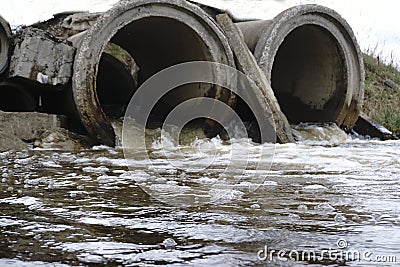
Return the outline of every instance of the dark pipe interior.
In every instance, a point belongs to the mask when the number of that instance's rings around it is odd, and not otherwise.
[[[112,38],[111,42],[121,47],[129,53],[135,61],[139,69],[138,82],[138,86],[153,75],[162,70],[175,64],[192,61],[197,61],[212,60],[210,53],[204,43],[199,37],[197,33],[185,24],[173,19],[162,17],[152,17],[138,20],[129,24],[117,32],[117,34]],[[97,81],[97,94],[103,109],[107,111],[107,104],[121,104],[119,108],[114,105],[113,110],[118,110],[124,111],[125,106],[129,101],[135,89],[131,87],[131,82],[120,65],[111,58],[103,56],[100,63]],[[168,113],[178,104],[193,97],[205,96],[212,85],[195,84],[186,85],[175,89],[162,98],[153,110],[151,117],[155,123],[162,122]],[[109,115],[113,112],[108,111]]]
[[[124,115],[125,110],[136,88],[136,82],[129,71],[118,59],[106,53],[103,53],[100,61],[97,79],[97,95],[103,110],[108,117],[113,118],[118,118]]]
[[[112,42],[118,44],[131,54],[139,66],[140,70],[139,79],[139,84],[143,82],[156,73],[166,68],[174,65],[180,63],[197,60],[205,60],[209,59],[208,51],[203,42],[195,32],[185,24],[173,19],[160,17],[146,18],[133,22],[122,29],[113,37]]]
[[[34,111],[36,107],[36,102],[34,98],[28,93],[23,89],[17,86],[10,84],[2,84],[0,87],[0,111],[17,112],[27,112]]]
[[[278,51],[274,59],[273,67],[271,77],[272,87],[277,97],[283,111],[291,122],[319,122],[334,121],[337,117],[338,107],[343,100],[347,88],[346,66],[342,55],[335,39],[328,31],[321,27],[314,25],[305,25],[295,29],[285,38]]]

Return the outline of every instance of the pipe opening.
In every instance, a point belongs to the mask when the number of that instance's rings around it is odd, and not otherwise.
[[[127,106],[134,92],[137,88],[137,75],[138,69],[134,60],[129,53],[117,45],[110,43],[107,46],[100,59],[99,68],[96,81],[97,87],[97,96],[104,113],[111,119],[116,119],[124,115]]]
[[[0,85],[0,110],[8,112],[28,112],[35,111],[36,107],[36,103],[32,96],[23,89],[19,87],[12,84],[5,83]]]
[[[117,118],[124,115],[127,105],[135,91],[140,85],[153,75],[166,68],[177,64],[192,61],[199,61],[212,60],[209,50],[196,32],[182,22],[172,19],[164,17],[147,17],[132,22],[118,31],[111,40],[112,43],[120,47],[130,55],[134,60],[138,68],[137,77],[132,77],[132,75],[123,64],[108,53],[103,53],[99,65],[96,89],[99,101],[103,110],[108,117]],[[209,91],[213,86],[209,84],[193,83],[176,88],[168,93],[158,102],[150,115],[149,127],[156,127],[160,126],[172,109],[184,101],[196,97],[207,96]],[[137,79],[137,87],[136,84],[135,79]]]
[[[316,25],[304,25],[295,29],[288,34],[279,48],[274,59],[271,76],[271,84],[283,111],[290,122],[323,122],[336,121],[339,108],[345,98],[348,81],[347,80],[347,69],[344,57],[342,54],[337,41],[328,30]]]

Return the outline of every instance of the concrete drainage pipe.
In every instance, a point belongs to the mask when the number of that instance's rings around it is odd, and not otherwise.
[[[139,68],[138,86],[151,76],[167,67],[180,63],[192,61],[212,61],[234,66],[234,59],[225,36],[210,17],[198,7],[183,0],[143,0],[141,1],[122,1],[97,19],[94,25],[86,33],[77,51],[74,64],[73,87],[74,100],[82,121],[90,134],[103,144],[114,145],[115,140],[114,131],[99,99],[99,95],[107,95],[98,90],[112,90],[115,95],[120,93],[127,98],[120,102],[121,108],[130,101],[130,97],[126,97],[131,82],[122,83],[118,88],[112,85],[113,78],[105,79],[98,79],[99,70],[103,72],[114,65],[101,55],[108,43],[112,43],[120,47],[129,53],[135,61]],[[177,89],[172,94],[168,94],[157,104],[153,118],[163,120],[173,107],[185,100],[193,97],[204,96],[216,97],[226,102],[233,96],[216,91],[223,89],[212,90],[214,86],[207,84],[190,84]],[[133,95],[134,88],[130,88]],[[102,67],[103,63],[108,65]],[[108,85],[107,80],[111,81]]]
[[[362,104],[364,85],[364,70],[361,51],[350,27],[344,19],[333,10],[317,5],[302,5],[286,10],[270,21],[257,21],[243,22],[237,24],[243,33],[249,48],[253,51],[258,63],[265,73],[271,84],[283,111],[291,122],[334,122],[345,128],[352,128],[357,120]]]
[[[9,59],[10,53],[9,53],[11,38],[11,30],[9,25],[7,21],[5,20],[0,16],[0,76],[7,68],[9,63]]]

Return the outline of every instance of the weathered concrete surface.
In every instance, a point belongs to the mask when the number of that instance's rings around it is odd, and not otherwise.
[[[97,83],[96,93],[103,111],[107,117],[113,120],[124,116],[127,105],[137,88],[139,68],[130,54],[124,49],[117,45],[112,43],[108,43],[105,48],[101,57],[96,83]],[[111,90],[111,88],[116,88],[116,90]]]
[[[28,147],[28,145],[20,139],[14,135],[9,133],[2,130],[0,130],[0,152],[3,152],[13,150],[18,150],[16,151],[27,149]]]
[[[39,82],[38,83],[52,85],[66,84],[70,81],[72,74],[72,68],[75,54],[75,50],[69,42],[65,40],[57,38],[44,31],[30,27],[28,27],[22,31],[14,41],[15,46],[10,65],[9,77],[20,77]]]
[[[7,68],[9,64],[10,56],[10,48],[12,35],[11,33],[11,29],[7,21],[0,16],[0,75],[4,73]]]
[[[75,151],[91,147],[93,144],[89,138],[85,136],[74,133],[66,129],[57,127],[45,131],[34,143],[34,146],[46,149],[58,149]]]
[[[82,121],[90,135],[101,143],[112,146],[115,144],[115,135],[112,127],[98,100],[96,84],[92,82],[98,77],[96,71],[99,67],[102,53],[105,47],[110,40],[124,49],[132,55],[140,69],[140,77],[139,84],[159,71],[165,68],[179,63],[191,61],[212,61],[234,66],[233,55],[225,36],[209,15],[195,5],[183,0],[142,0],[138,1],[122,1],[96,20],[95,24],[89,29],[76,54],[74,65],[74,74],[72,82],[75,103]],[[164,101],[165,107],[155,109],[160,117],[164,116],[169,110],[168,109],[189,98],[200,96],[208,96],[217,98],[226,103],[231,100],[233,94],[227,93],[221,88],[205,84],[203,85],[194,84],[183,86],[178,93]]]
[[[378,138],[382,140],[397,140],[398,138],[390,131],[383,126],[379,124],[374,121],[364,113],[361,113],[353,129],[359,134],[373,138]]]
[[[283,111],[291,122],[335,122],[343,128],[352,128],[357,120],[362,104],[364,88],[364,69],[362,55],[356,39],[349,25],[341,16],[331,9],[316,5],[302,5],[288,9],[269,21],[262,21],[246,22],[237,24],[243,33],[249,48],[253,51],[259,65],[270,82]]]
[[[75,12],[64,12],[53,15],[53,18],[46,21],[37,23],[31,26],[40,29],[49,33],[54,36],[61,38],[66,39],[83,31],[87,30],[102,13]]]
[[[259,90],[253,90],[256,96],[255,100],[259,102],[257,106],[262,112],[263,117],[272,119],[274,121],[269,121],[270,125],[275,125],[276,134],[280,142],[285,143],[294,142],[294,140],[291,128],[286,117],[281,110],[279,104],[269,83],[261,69],[258,66],[256,60],[247,46],[240,31],[227,14],[221,14],[216,17],[219,24],[224,31],[229,41],[237,60],[236,60],[239,70],[248,76],[255,83]],[[271,117],[270,112],[272,112],[273,117]],[[257,110],[252,111],[257,113]]]
[[[126,50],[121,47],[117,45],[112,43],[108,43],[105,48],[103,52],[108,54],[116,59],[122,63],[131,76],[135,82],[137,82],[139,70],[139,68],[136,63],[132,57]]]
[[[61,127],[66,125],[66,116],[48,114],[33,112],[4,112],[0,111],[0,127],[1,131],[12,136],[14,136],[26,142],[30,142],[35,140],[39,138],[44,132],[50,129],[57,127]]]

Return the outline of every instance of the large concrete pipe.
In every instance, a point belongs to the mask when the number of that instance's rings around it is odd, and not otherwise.
[[[102,64],[113,65],[103,56],[103,51],[109,42],[119,46],[128,52],[138,65],[139,71],[138,84],[142,83],[151,76],[167,67],[180,63],[192,61],[212,61],[234,66],[234,59],[226,38],[216,24],[205,12],[195,5],[183,0],[141,0],[137,1],[122,1],[97,19],[93,26],[88,30],[78,49],[75,57],[72,89],[76,106],[80,114],[81,118],[89,133],[99,141],[108,145],[114,145],[115,139],[114,132],[102,105],[99,90],[112,90],[113,94],[126,94],[126,90],[120,87],[129,86],[129,82],[119,85],[120,89],[115,87],[114,82],[119,78],[110,76],[106,81],[99,79],[100,71],[107,72],[107,67]],[[179,88],[164,97],[154,110],[153,119],[162,121],[174,106],[187,99],[199,96],[208,96],[218,98],[226,102],[233,97],[229,94],[221,93],[222,88],[216,88],[208,84],[191,84]],[[125,99],[126,105],[130,99]]]
[[[257,60],[270,82],[283,111],[291,122],[334,122],[345,128],[352,128],[357,120],[362,104],[364,85],[364,70],[361,52],[355,37],[349,25],[339,14],[328,8],[316,5],[302,5],[288,9],[269,21],[258,21],[242,22],[237,24],[243,33],[247,44],[254,54]]]
[[[0,16],[0,76],[6,70],[9,64],[10,55],[9,50],[10,50],[11,36],[11,30],[9,25],[7,21],[5,20]]]

